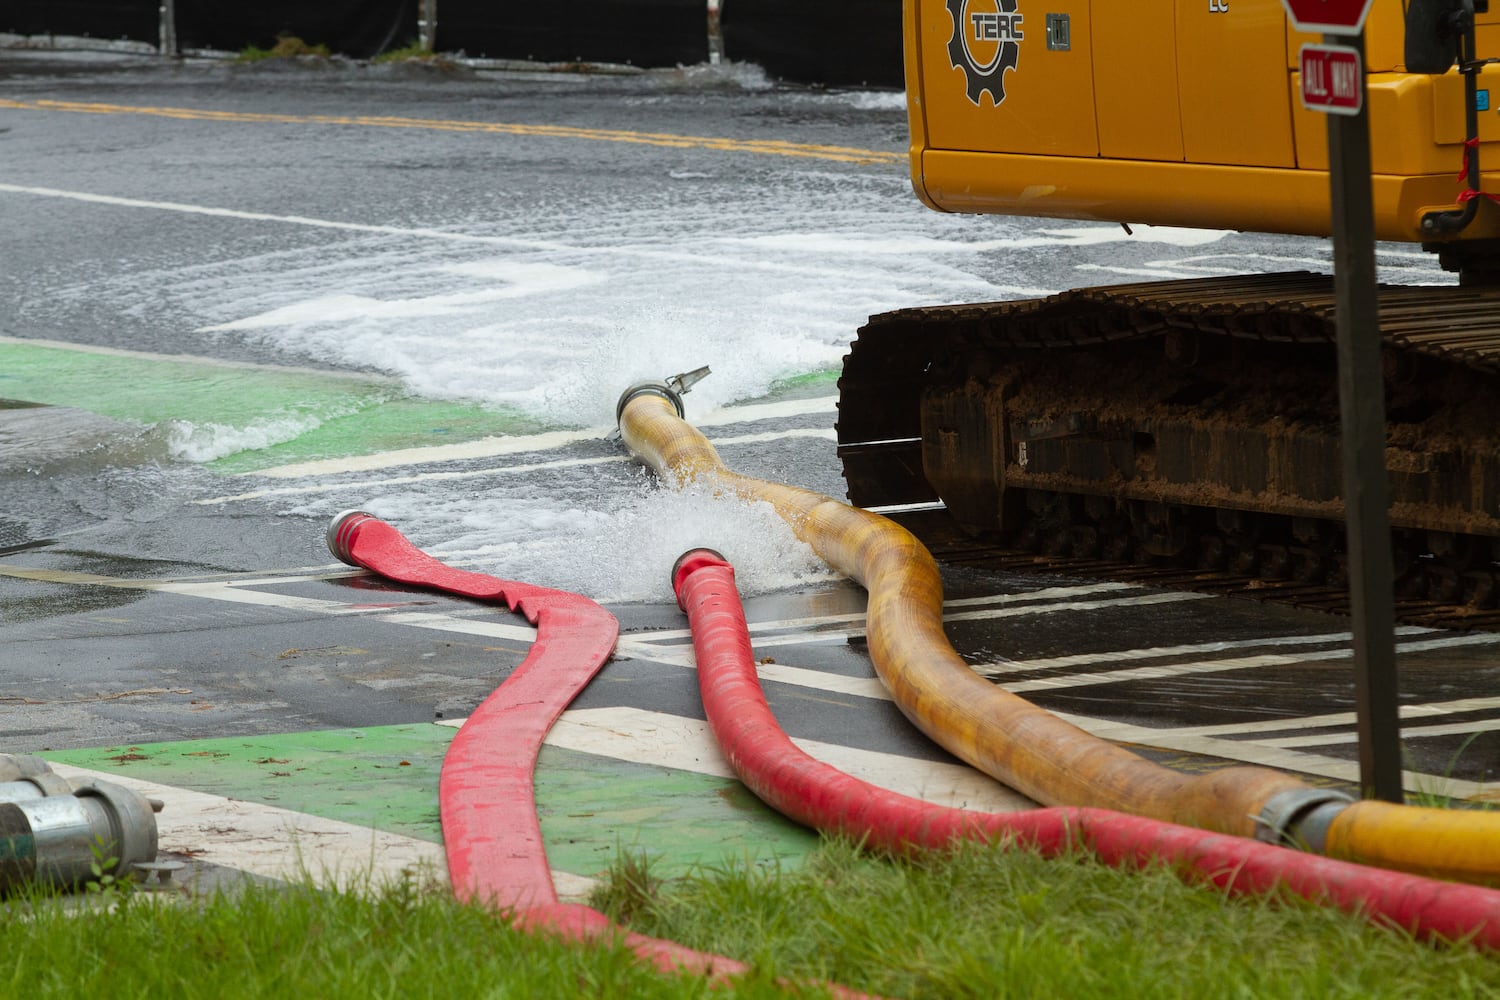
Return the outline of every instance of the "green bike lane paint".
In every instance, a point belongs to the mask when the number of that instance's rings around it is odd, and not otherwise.
[[[181,355],[163,355],[0,337],[0,399],[78,409],[138,425],[169,456],[202,463],[219,473],[234,474],[303,462],[470,441],[494,435],[532,434],[541,425],[511,410],[468,402],[424,399],[408,395],[394,380],[378,375],[218,361]]]
[[[42,753],[47,760],[104,774],[113,779],[130,778],[377,830],[436,845],[442,842],[438,813],[438,773],[455,729],[450,725],[418,724],[115,746]],[[797,865],[817,844],[817,835],[779,816],[732,778],[544,745],[536,773],[538,811],[551,867],[587,879],[601,874],[623,853],[650,857],[660,873],[670,875],[734,860],[766,865]],[[369,841],[354,840],[343,866],[359,868],[369,850]],[[164,853],[194,844],[172,844],[170,807],[161,814]],[[282,837],[287,852],[298,850],[294,833]],[[238,820],[226,812],[224,836]]]

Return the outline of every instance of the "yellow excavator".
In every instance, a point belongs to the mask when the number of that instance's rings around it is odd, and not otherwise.
[[[1063,558],[1165,564],[1250,578],[1337,587],[1346,579],[1333,280],[1325,274],[1280,273],[1083,288],[1033,300],[904,309],[872,317],[853,343],[840,380],[838,443],[850,500],[899,519],[925,540],[937,538],[933,511],[971,542]],[[906,0],[904,22],[912,185],[926,205],[946,211],[1325,236],[1332,232],[1327,115],[1304,105],[1299,50],[1323,38],[1295,31],[1280,0]],[[1500,20],[1483,0],[1373,0],[1364,25],[1375,238],[1421,245],[1459,278],[1446,285],[1381,287],[1379,297],[1388,425],[1387,463],[1398,586],[1404,595],[1448,606],[1495,609],[1500,582],[1500,204],[1500,175],[1480,168],[1500,161],[1500,71],[1479,54],[1500,51]]]

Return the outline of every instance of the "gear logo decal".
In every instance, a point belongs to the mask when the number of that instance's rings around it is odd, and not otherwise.
[[[1017,67],[1022,30],[1023,15],[1018,12],[1018,0],[946,0],[946,6],[953,22],[953,31],[948,46],[952,67],[964,71],[968,99],[980,106],[982,95],[988,92],[993,105],[997,107],[1005,100],[1004,73]]]

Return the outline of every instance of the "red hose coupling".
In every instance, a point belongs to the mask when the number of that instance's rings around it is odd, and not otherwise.
[[[331,553],[342,562],[357,567],[362,566],[352,557],[350,548],[361,525],[371,521],[379,521],[375,516],[361,510],[347,510],[335,515],[326,533],[326,543]]]
[[[720,553],[712,549],[701,547],[688,550],[678,557],[672,568],[671,580],[680,610],[687,611],[683,603],[682,591],[686,578],[698,570],[710,566],[724,567],[732,570],[731,566]]]

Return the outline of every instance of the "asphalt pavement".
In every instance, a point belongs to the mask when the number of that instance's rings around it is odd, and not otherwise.
[[[704,513],[711,500],[672,501],[607,436],[615,395],[635,379],[715,364],[689,409],[734,469],[842,497],[833,433],[836,360],[862,313],[935,298],[1005,297],[1136,275],[1328,262],[1326,243],[1232,234],[1163,233],[1133,242],[1099,227],[939,218],[915,205],[904,179],[905,114],[898,95],[778,88],[747,66],[605,77],[312,64],[264,67],[0,51],[0,626],[0,752],[27,753],[143,787],[162,800],[162,850],[208,872],[442,868],[435,777],[454,728],[525,657],[535,630],[504,609],[390,584],[334,561],[322,541],[332,512],[368,506],[452,562],[599,598],[622,624],[616,655],[554,730],[537,771],[539,803],[554,869],[575,895],[625,846],[686,866],[734,855],[795,862],[815,839],[758,804],[733,778],[705,731],[685,620],[671,599],[667,568],[692,543],[732,550],[747,563],[747,610],[768,696],[786,730],[818,755],[879,783],[940,801],[1001,810],[1030,804],[958,763],[910,726],[875,679],[863,642],[864,594],[776,536],[755,510]],[[948,570],[949,638],[976,671],[1097,733],[1189,771],[1250,760],[1344,788],[1357,781],[1349,627],[1344,619],[1246,601],[1090,580]],[[1399,635],[1409,792],[1487,798],[1500,757],[1500,636],[1406,629]],[[1385,247],[1382,266],[1397,276],[1433,274],[1421,257]]]

